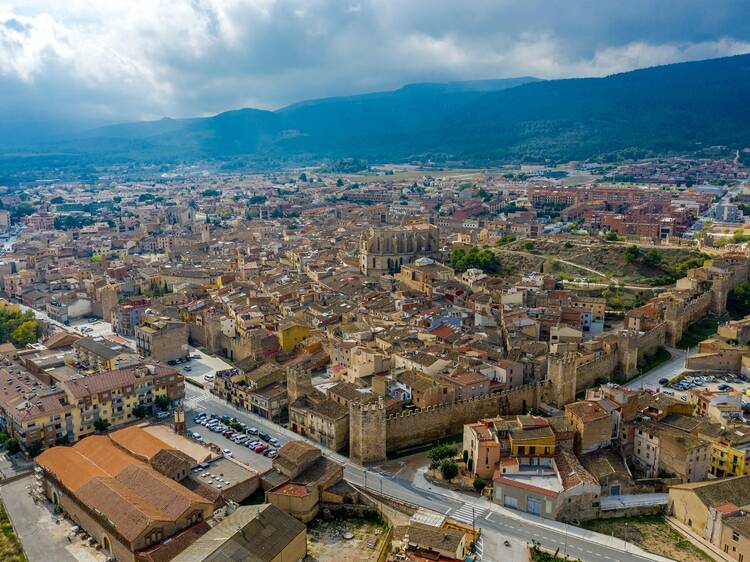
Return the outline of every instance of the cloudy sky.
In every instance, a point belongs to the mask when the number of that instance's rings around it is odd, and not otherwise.
[[[155,0],[0,0],[0,119],[91,119],[107,122],[149,118],[206,115],[237,107],[275,108],[304,99],[394,88],[409,82],[507,77],[531,75],[543,78],[604,75],[644,66],[750,52],[750,0]]]

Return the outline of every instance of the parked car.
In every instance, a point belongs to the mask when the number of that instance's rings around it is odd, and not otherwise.
[[[255,427],[251,427],[247,429],[247,432],[252,435],[258,435],[259,430]]]
[[[668,384],[669,380],[670,379],[664,378],[662,378],[658,381],[660,385],[664,385]]]
[[[232,456],[233,454],[231,450],[227,448],[223,449],[224,456]]]
[[[281,446],[281,443],[276,438],[272,438],[268,440],[269,444],[277,448]]]
[[[275,449],[270,448],[263,452],[264,456],[268,457],[273,458],[278,455],[278,451]]]
[[[159,419],[165,419],[169,417],[170,416],[170,412],[166,411],[161,411],[156,413],[156,418]]]
[[[190,366],[185,366],[184,368],[184,372],[185,371],[189,372],[193,370],[192,369]]]
[[[271,438],[272,437],[268,434],[264,432],[259,432],[258,435],[262,440],[268,442]]]
[[[261,453],[269,448],[267,445],[263,444],[264,445],[258,445],[254,450],[255,453]]]

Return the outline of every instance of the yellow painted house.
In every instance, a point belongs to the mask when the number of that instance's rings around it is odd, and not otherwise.
[[[294,323],[288,323],[279,327],[278,336],[282,352],[290,352],[300,343],[309,337],[310,329],[305,325]]]
[[[750,475],[750,443],[747,442],[741,443],[723,438],[713,442],[710,469],[711,474],[720,477],[737,476]]]
[[[554,433],[549,426],[541,426],[537,427],[525,427],[518,431],[514,431],[509,434],[509,442],[512,455],[518,457],[541,457],[554,456],[555,452],[555,438]]]

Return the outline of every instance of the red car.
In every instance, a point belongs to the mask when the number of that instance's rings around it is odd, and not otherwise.
[[[230,430],[224,431],[222,435],[227,438],[229,438],[234,435],[234,432]]]
[[[254,448],[254,452],[258,453],[262,453],[269,448],[267,445],[258,445],[258,446]]]

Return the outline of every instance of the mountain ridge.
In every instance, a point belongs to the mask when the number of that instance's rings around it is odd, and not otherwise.
[[[539,80],[528,77],[448,83],[412,83],[395,90],[302,101],[271,111],[244,107],[207,117],[127,123],[99,128],[46,148],[58,154],[71,154],[86,159],[165,162],[207,159],[242,160],[248,163],[306,163],[345,157],[365,158],[373,161],[448,160],[483,165],[505,162],[534,162],[597,159],[617,159],[625,155],[644,155],[689,151],[709,145],[750,146],[750,109],[744,100],[750,99],[750,54],[658,66],[593,78]]]

